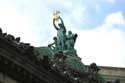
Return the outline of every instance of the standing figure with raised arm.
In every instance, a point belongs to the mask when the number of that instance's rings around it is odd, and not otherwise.
[[[62,18],[58,15],[61,13],[58,11],[55,13],[54,14],[53,24],[55,28],[57,31],[57,48],[62,51],[62,49],[63,51],[65,47],[66,35],[66,29],[63,22]],[[58,28],[55,23],[57,21],[59,21],[60,19],[61,23],[58,23]]]

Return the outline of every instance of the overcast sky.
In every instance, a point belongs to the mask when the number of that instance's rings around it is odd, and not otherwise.
[[[85,64],[89,64],[93,62],[97,63],[98,65],[105,66],[125,67],[125,14],[125,0],[0,0],[0,26],[4,32],[6,32],[15,36],[16,37],[21,37],[21,40],[26,43],[31,43],[31,45],[39,47],[40,46],[47,46],[48,44],[53,42],[53,37],[56,36],[57,31],[54,28],[52,22],[53,16],[53,12],[57,10],[61,11],[61,17],[63,18],[67,31],[70,30],[74,33],[78,33],[78,37],[76,42],[75,47],[77,50],[78,55],[82,58],[82,62]]]

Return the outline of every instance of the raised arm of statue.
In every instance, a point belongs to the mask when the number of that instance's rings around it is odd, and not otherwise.
[[[60,20],[64,30],[65,33],[66,31],[66,29],[63,21],[61,17],[59,17]]]
[[[60,20],[63,25],[64,25],[64,23],[61,17],[59,17]]]
[[[56,25],[55,23],[55,19],[53,19],[53,25],[56,30],[60,30],[59,29]]]

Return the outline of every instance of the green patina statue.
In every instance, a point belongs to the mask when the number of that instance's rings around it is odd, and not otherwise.
[[[48,47],[54,51],[55,53],[57,49],[58,51],[57,44],[57,37],[55,37],[53,38],[54,42],[53,43],[48,45]]]
[[[63,22],[62,18],[59,16],[58,19],[62,22],[57,25],[60,27],[57,27],[55,23],[56,19],[54,17],[53,22],[53,24],[55,28],[57,31],[57,48],[60,50],[64,50],[65,43],[66,39],[66,29]]]
[[[53,38],[54,42],[48,45],[48,47],[36,47],[34,50],[35,54],[39,60],[44,60],[44,57],[48,57],[49,63],[52,69],[54,68],[56,70],[64,74],[70,78],[76,81],[79,81],[79,83],[84,83],[84,82],[88,83],[92,83],[94,82],[92,81],[97,81],[93,83],[97,83],[105,83],[105,81],[99,73],[98,75],[99,68],[95,65],[97,64],[93,64],[88,67],[85,66],[82,62],[80,57],[78,57],[78,56],[75,49],[74,50],[74,46],[77,36],[77,34],[73,34],[72,31],[68,31],[68,35],[66,35],[66,29],[64,25],[63,21],[59,14],[61,13],[58,11],[55,13],[54,14],[53,23],[54,27],[57,31],[57,37],[55,37]],[[59,21],[60,19],[61,23],[58,23],[58,28],[55,23],[55,22]]]
[[[77,35],[78,34],[73,34],[72,31],[68,31],[68,34],[66,38],[66,45],[65,45],[67,50],[74,50],[74,46]]]
[[[58,12],[57,12],[54,14],[55,16],[53,20],[53,24],[55,28],[57,31],[57,37],[55,37],[53,38],[54,42],[48,45],[48,47],[39,47],[35,48],[35,54],[39,56],[37,57],[43,59],[43,56],[48,56],[50,60],[53,60],[56,54],[60,52],[62,52],[64,56],[68,57],[65,59],[65,63],[68,65],[70,65],[70,67],[74,69],[79,70],[82,72],[84,72],[85,68],[84,69],[84,64],[82,63],[80,58],[78,57],[75,48],[74,50],[74,46],[77,36],[77,34],[74,34],[70,31],[68,31],[68,35],[66,35],[66,29],[63,22],[62,18],[58,15],[60,13]],[[59,26],[58,28],[55,24],[55,22],[56,22],[60,20],[62,22],[58,24]]]
[[[62,18],[59,16],[60,12],[56,11],[58,12],[54,13],[53,23],[54,27],[57,31],[57,36],[56,43],[56,47],[54,48],[57,48],[56,51],[70,50],[74,50],[74,46],[77,36],[77,34],[73,34],[72,31],[68,31],[68,35],[66,35],[66,29],[63,22]],[[60,19],[61,23],[58,23],[58,25],[59,27],[56,26],[55,22],[58,22]]]

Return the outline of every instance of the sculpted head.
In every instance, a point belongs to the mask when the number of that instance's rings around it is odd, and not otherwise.
[[[68,31],[68,34],[71,35],[72,33],[72,31]]]

